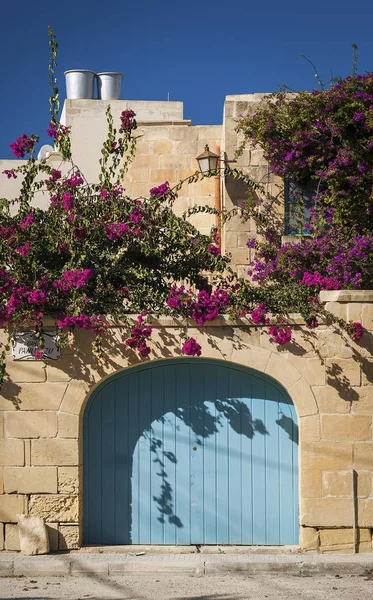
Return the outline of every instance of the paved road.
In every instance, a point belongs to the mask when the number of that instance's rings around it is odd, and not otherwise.
[[[75,600],[155,600],[262,600],[267,598],[271,600],[373,600],[373,575],[321,575],[303,576],[291,574],[260,573],[256,575],[250,575],[242,573],[199,575],[172,574],[119,576],[63,577],[5,577],[0,579],[0,599],[19,599],[46,600],[54,599]]]

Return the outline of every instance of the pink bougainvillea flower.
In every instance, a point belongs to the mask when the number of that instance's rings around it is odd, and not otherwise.
[[[16,249],[15,251],[23,257],[27,257],[29,255],[31,247],[29,241],[22,246]]]
[[[10,145],[11,150],[16,159],[20,159],[24,158],[26,154],[29,154],[33,149],[37,138],[32,137],[28,137],[26,134],[22,134],[17,140]]]
[[[201,346],[196,341],[193,337],[191,337],[184,343],[181,350],[184,355],[189,356],[201,356]]]

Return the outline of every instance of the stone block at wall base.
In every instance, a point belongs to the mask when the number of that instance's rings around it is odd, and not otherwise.
[[[46,527],[48,535],[50,547],[50,551],[58,551],[59,539],[58,523],[46,523]]]
[[[338,528],[332,529],[326,528],[324,529],[320,529],[319,533],[320,539],[320,545],[321,547],[348,545],[353,545],[354,541],[354,530],[351,528]],[[372,533],[370,528],[359,528],[357,531],[357,539],[358,543],[368,543],[372,544]]]
[[[5,550],[14,551],[20,551],[20,542],[18,529],[18,525],[14,524],[5,524]]]
[[[5,527],[3,523],[0,523],[0,550],[3,550],[4,548],[4,531]]]
[[[79,520],[79,505],[77,496],[54,495],[50,494],[48,495],[31,495],[29,506],[29,515],[38,516],[44,518],[46,522],[57,522],[74,523]]]
[[[319,533],[316,528],[308,527],[301,527],[300,532],[300,547],[302,551],[317,551],[319,547]]]
[[[0,495],[0,522],[11,523],[18,523],[17,514],[23,513],[27,513],[27,497],[22,495],[7,495],[3,494],[5,495]]]
[[[76,549],[80,547],[80,538],[79,525],[61,524],[59,527],[59,550],[67,550]]]

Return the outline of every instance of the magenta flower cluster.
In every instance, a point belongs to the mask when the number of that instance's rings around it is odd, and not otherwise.
[[[251,263],[248,273],[254,281],[261,283],[277,282],[283,284],[290,281],[295,281],[308,287],[324,290],[350,289],[363,288],[369,289],[373,283],[373,273],[371,267],[373,256],[373,237],[367,234],[356,234],[348,228],[333,228],[322,235],[301,240],[299,243],[286,244],[279,247],[276,242],[256,243],[255,257]]]
[[[268,329],[268,333],[272,338],[277,345],[282,346],[286,344],[291,341],[292,336],[291,327],[282,325],[273,325]]]
[[[252,322],[256,325],[264,325],[269,324],[270,320],[266,317],[267,310],[266,306],[262,303],[260,303],[256,309],[250,313],[251,318]]]
[[[364,329],[362,325],[358,322],[353,322],[352,325],[351,337],[355,342],[359,342],[362,338],[364,334]]]
[[[135,119],[136,114],[133,110],[129,109],[122,112],[120,117],[121,121],[121,130],[124,132],[130,132],[137,127]]]
[[[147,345],[147,341],[150,337],[152,332],[152,328],[148,325],[144,325],[144,322],[147,316],[147,312],[143,311],[137,318],[137,326],[133,327],[131,333],[131,337],[125,340],[126,345],[132,349],[137,350],[139,354],[142,358],[146,358],[150,353],[150,349]]]
[[[9,146],[15,158],[20,159],[24,158],[26,154],[32,153],[36,140],[35,136],[29,137],[25,134],[22,134],[18,139]]]
[[[196,341],[193,337],[191,337],[184,343],[181,350],[183,355],[190,356],[195,356],[200,357],[201,355],[201,346]]]
[[[81,314],[75,316],[67,317],[67,316],[60,318],[57,322],[58,328],[62,330],[67,328],[76,327],[82,329],[95,331],[98,334],[103,332],[108,327],[99,317],[95,316],[90,316]]]
[[[62,291],[66,292],[72,290],[73,288],[78,289],[86,285],[89,279],[93,276],[93,272],[89,269],[82,270],[65,271],[62,275],[59,281],[54,282],[54,287]]]
[[[166,182],[162,184],[157,187],[153,187],[149,192],[150,196],[153,197],[159,198],[166,195],[169,191],[170,189],[169,182],[166,181]]]
[[[58,141],[61,136],[65,136],[69,131],[69,128],[59,123],[56,123],[50,122],[46,131],[47,135],[52,138],[56,141]]]
[[[24,218],[20,221],[19,226],[21,231],[24,232],[33,224],[35,220],[34,215],[35,214],[31,213]]]
[[[199,325],[204,325],[204,323],[214,320],[232,304],[227,290],[217,289],[210,293],[204,290],[199,291],[196,295],[192,290],[188,290],[183,286],[178,287],[174,284],[170,290],[170,296],[167,301],[167,305],[173,312],[186,315],[194,320]]]
[[[17,179],[17,175],[16,174],[15,169],[7,169],[2,172],[2,173],[6,175],[8,179],[14,178],[12,179]]]

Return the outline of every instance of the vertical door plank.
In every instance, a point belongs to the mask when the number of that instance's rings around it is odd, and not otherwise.
[[[102,407],[101,390],[95,396],[86,415],[84,433],[84,461],[83,465],[84,483],[84,515],[83,519],[84,539],[86,544],[98,544],[102,543],[102,503],[101,499],[102,489],[102,459],[101,455],[102,441],[101,419]]]
[[[251,459],[252,451],[253,426],[252,423],[253,419],[252,410],[252,378],[249,374],[244,374],[244,383],[242,397],[241,417],[242,421],[241,450],[241,496],[242,512],[241,516],[242,544],[249,545],[253,545],[253,492],[252,469],[252,463]]]
[[[169,545],[173,545],[177,543],[177,532],[180,527],[180,520],[178,514],[178,497],[177,493],[178,477],[178,464],[180,459],[176,450],[176,439],[179,423],[176,415],[177,407],[177,385],[176,372],[177,366],[171,364],[168,368],[162,369],[164,380],[164,421],[163,425],[164,433],[164,445],[165,461],[167,476],[164,482],[170,484],[170,505],[171,511],[164,521],[164,544]]]
[[[130,497],[130,473],[132,457],[129,453],[129,402],[128,393],[129,381],[128,377],[124,377],[113,381],[113,385],[115,398],[115,420],[114,427],[115,455],[114,459],[115,463],[115,515],[116,513],[114,539],[116,544],[130,544],[130,515],[129,511]]]
[[[214,365],[206,365],[203,372],[204,384],[204,395],[203,400],[205,408],[204,411],[204,434],[203,443],[204,447],[203,458],[203,472],[204,494],[203,502],[204,518],[203,544],[217,544],[217,488],[216,441],[221,431],[220,414],[217,410],[217,367]]]
[[[229,454],[229,432],[227,415],[224,409],[227,405],[229,401],[229,369],[219,368],[216,373],[217,391],[217,415],[219,419],[219,432],[216,437],[216,485],[217,493],[216,506],[217,513],[216,517],[217,523],[217,543],[222,544],[229,544],[229,490],[227,474],[228,474]]]
[[[229,400],[226,406],[226,413],[228,416],[227,424],[228,430],[229,458],[227,478],[229,490],[229,530],[230,532],[229,543],[235,545],[240,545],[242,542],[241,519],[242,507],[241,501],[242,497],[241,482],[241,448],[242,426],[242,372],[231,368],[229,375]]]
[[[131,466],[130,499],[130,505],[129,509],[131,524],[131,544],[140,544],[140,533],[139,529],[140,525],[139,498],[139,470],[140,466],[139,459],[139,447],[138,440],[141,433],[139,427],[140,397],[139,396],[139,377],[142,373],[134,372],[128,376],[129,380],[129,390],[128,394],[129,408],[128,415],[130,424],[128,433],[129,447],[129,459]]]
[[[257,545],[266,545],[266,525],[267,521],[266,508],[266,445],[265,436],[255,431],[252,438],[252,476],[253,486],[252,490],[253,498],[253,543]],[[266,408],[265,403],[265,382],[261,379],[257,378],[253,378],[252,385],[252,418],[257,427],[264,427],[266,418],[265,413]]]
[[[150,544],[164,544],[164,523],[169,517],[172,502],[170,495],[169,486],[173,487],[172,470],[170,471],[167,459],[165,455],[163,426],[164,414],[163,400],[164,392],[163,381],[165,369],[154,368],[149,370],[151,377],[151,383],[150,392],[151,396],[150,437],[150,476],[151,480],[150,495]]]
[[[265,392],[266,418],[265,425],[266,433],[264,434],[266,447],[266,463],[265,467],[266,489],[266,518],[267,522],[266,531],[266,544],[271,545],[280,545],[280,540],[279,522],[280,516],[280,491],[279,470],[280,472],[278,445],[279,445],[279,427],[278,423],[279,417],[279,393],[277,389],[269,383],[265,384]]]
[[[176,425],[176,492],[175,496],[176,500],[175,505],[177,508],[177,520],[175,526],[176,532],[177,544],[184,545],[189,545],[191,542],[190,523],[191,519],[191,493],[190,470],[190,453],[191,431],[190,422],[191,418],[190,401],[190,364],[186,363],[176,365],[176,410],[177,414]]]

